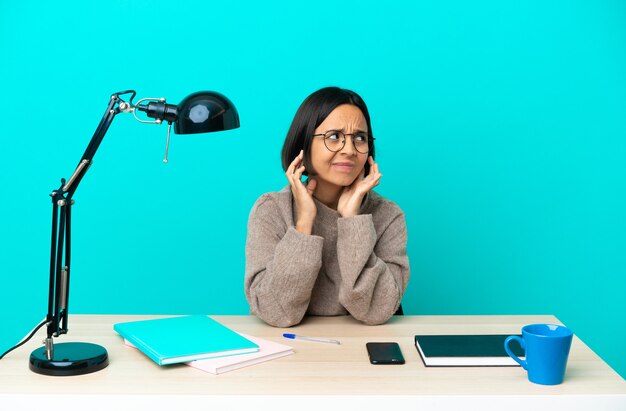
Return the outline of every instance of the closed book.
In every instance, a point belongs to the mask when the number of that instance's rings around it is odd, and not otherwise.
[[[242,333],[241,335],[259,346],[259,352],[223,357],[187,362],[186,364],[197,369],[214,374],[220,374],[286,356],[294,353],[293,348],[289,346],[262,339],[257,337],[247,335]],[[135,346],[126,340],[125,343],[130,346]]]
[[[520,366],[506,352],[504,348],[504,341],[510,335],[415,335],[415,345],[425,365],[429,367],[444,366]],[[523,359],[525,353],[517,343],[513,342],[510,347],[514,353]]]
[[[259,350],[258,345],[209,317],[200,315],[187,316],[119,323],[114,325],[114,330],[158,364],[163,365],[193,361],[203,359],[251,353]]]

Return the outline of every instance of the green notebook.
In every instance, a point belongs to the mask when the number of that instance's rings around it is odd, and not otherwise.
[[[158,364],[164,365],[234,355],[257,352],[259,349],[258,345],[209,317],[200,315],[176,317],[120,323],[114,324],[114,330]]]
[[[502,334],[498,335],[415,335],[415,345],[426,367],[427,366],[520,366],[506,352],[504,348],[504,341],[509,335]],[[523,359],[525,354],[517,342],[513,342],[510,346],[514,353]]]

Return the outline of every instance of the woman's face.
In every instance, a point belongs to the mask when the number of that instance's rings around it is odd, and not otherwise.
[[[323,134],[331,130],[340,131],[347,135],[344,147],[337,152],[333,152],[326,148],[324,141],[324,136],[314,136],[311,147],[311,163],[314,169],[318,183],[327,183],[343,187],[351,185],[364,168],[369,154],[363,154],[356,150],[352,140],[357,133],[368,135],[367,123],[360,109],[353,105],[345,104],[336,107],[316,129],[314,134]]]

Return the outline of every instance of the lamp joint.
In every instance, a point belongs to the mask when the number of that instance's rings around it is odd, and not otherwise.
[[[120,111],[125,113],[127,112],[131,112],[135,109],[134,108],[131,104],[122,101],[119,105],[119,109]]]

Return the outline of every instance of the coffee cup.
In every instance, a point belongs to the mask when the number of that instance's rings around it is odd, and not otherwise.
[[[561,325],[545,324],[531,324],[522,327],[522,337],[516,336],[509,336],[504,343],[504,347],[507,353],[528,372],[528,380],[534,383],[545,385],[555,385],[563,382],[569,353],[573,336],[573,331]],[[525,353],[525,361],[519,358],[509,349],[509,345],[512,340],[518,341]]]

